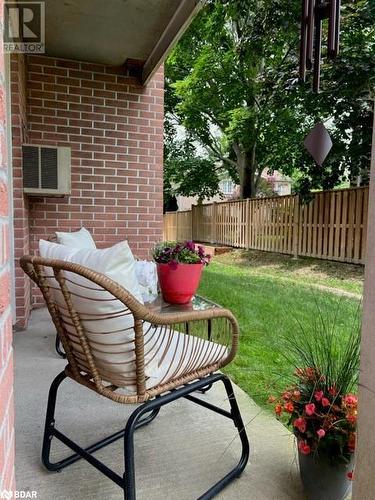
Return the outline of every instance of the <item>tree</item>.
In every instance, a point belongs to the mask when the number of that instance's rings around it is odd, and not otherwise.
[[[281,64],[295,44],[298,27],[298,10],[295,6],[295,18],[282,0],[211,0],[207,5],[169,59],[166,67],[167,83],[167,110],[173,113],[189,132],[201,142],[213,156],[234,172],[240,184],[242,197],[254,196],[262,172],[267,166],[266,150],[268,139],[265,121],[268,117],[267,104],[269,86],[264,77],[266,68],[275,67]]]
[[[167,119],[165,124],[164,145],[164,208],[169,211],[175,206],[176,211],[175,199],[176,195],[180,195],[190,197],[197,197],[199,203],[214,196],[220,192],[219,184],[222,176],[226,173],[226,169],[211,156],[200,156],[197,152],[197,148],[190,136],[183,137],[178,138],[176,128]]]
[[[344,1],[342,11],[341,53],[337,61],[322,64],[322,92],[317,95],[312,93],[310,80],[301,86],[297,78],[300,0],[293,0],[287,4],[284,0],[209,0],[166,62],[166,120],[172,117],[185,127],[191,139],[198,140],[206,149],[211,157],[218,161],[241,186],[241,197],[255,196],[263,169],[277,169],[290,176],[297,170],[302,173],[300,187],[302,191],[318,187],[328,188],[338,184],[346,175],[352,179],[369,168],[374,74],[374,2],[370,0]],[[334,146],[323,168],[317,167],[302,146],[304,137],[318,120],[325,121],[333,138]],[[217,162],[211,161],[212,173],[217,169]],[[198,167],[193,162],[186,163]]]

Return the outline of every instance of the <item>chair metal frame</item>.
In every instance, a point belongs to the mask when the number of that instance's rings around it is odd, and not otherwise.
[[[231,420],[237,429],[242,448],[240,459],[236,466],[202,495],[198,499],[205,500],[211,499],[242,473],[246,466],[248,461],[250,450],[248,438],[230,380],[227,376],[221,373],[215,373],[195,382],[190,383],[166,394],[158,396],[151,400],[147,401],[135,409],[128,419],[125,428],[85,448],[80,446],[56,428],[55,412],[58,387],[66,379],[67,375],[64,370],[54,380],[50,388],[47,409],[42,451],[42,461],[47,470],[60,472],[61,470],[83,458],[103,474],[124,490],[124,500],[136,500],[136,487],[134,457],[134,431],[152,422],[158,415],[162,407],[181,398],[184,398]],[[123,437],[124,453],[124,473],[122,477],[108,467],[94,456],[94,452],[105,447]],[[193,395],[197,391],[202,391],[209,384],[214,384],[221,381],[224,385],[230,406],[229,411],[214,405]],[[50,450],[53,437],[71,449],[75,453],[53,464],[50,460]]]

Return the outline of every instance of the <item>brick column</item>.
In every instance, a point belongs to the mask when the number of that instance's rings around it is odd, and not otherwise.
[[[12,330],[10,299],[10,287],[9,236],[8,216],[9,212],[8,197],[8,170],[6,148],[6,137],[5,118],[6,114],[5,99],[5,86],[4,59],[1,45],[0,62],[0,491],[4,489],[11,490],[15,489],[14,478],[14,433],[13,390]],[[0,16],[3,16],[3,0],[0,0]],[[3,22],[1,17],[1,39],[3,30]]]
[[[17,321],[16,326],[21,329],[26,327],[30,312],[31,306],[31,285],[30,281],[18,264],[20,258],[24,255],[30,253],[29,248],[29,204],[27,196],[24,195],[23,190],[22,155],[22,144],[28,142],[28,136],[26,94],[26,62],[24,54],[12,54],[11,59],[11,102],[12,124],[12,157],[14,220],[14,241],[15,259],[16,311]]]

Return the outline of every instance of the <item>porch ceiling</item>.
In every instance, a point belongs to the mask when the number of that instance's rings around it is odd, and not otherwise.
[[[127,65],[138,66],[140,79],[145,82],[162,61],[170,49],[189,23],[200,4],[200,0],[51,0],[46,0],[46,55],[118,66]]]

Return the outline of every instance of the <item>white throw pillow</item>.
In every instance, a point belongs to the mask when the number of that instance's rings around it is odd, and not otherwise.
[[[158,281],[157,275],[156,264],[151,261],[141,260],[135,262],[135,270],[144,302],[150,302],[156,298],[158,291],[157,287]]]
[[[76,274],[65,271],[66,285],[70,292],[73,306],[79,315],[81,323],[86,335],[99,372],[103,379],[116,385],[135,392],[136,384],[134,340],[134,318],[128,309],[117,299],[91,281]],[[40,240],[39,249],[42,257],[63,260],[79,264],[108,276],[131,293],[141,303],[142,298],[135,272],[135,260],[126,241],[119,243],[108,249],[78,249]],[[80,368],[84,371],[90,373],[90,369],[86,364],[77,336],[66,309],[66,305],[57,283],[51,273],[51,269],[46,268],[46,274],[50,276],[48,280],[54,300],[60,309],[65,328],[75,349],[76,358],[80,359]],[[158,363],[158,357],[151,353],[149,357],[145,355],[147,377],[153,376]],[[144,341],[146,346],[152,344],[150,340],[154,330],[149,324],[144,323]]]
[[[64,245],[71,247],[80,248],[85,248],[96,249],[96,245],[93,239],[91,234],[88,230],[83,227],[79,231],[73,232],[56,232],[57,242]]]

